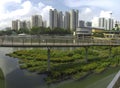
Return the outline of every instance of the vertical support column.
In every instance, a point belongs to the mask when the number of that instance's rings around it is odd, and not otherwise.
[[[2,41],[1,45],[3,45],[4,41],[4,37],[2,35],[1,40],[2,38],[1,42]]]
[[[14,37],[12,37],[12,47],[13,45],[13,41]]]
[[[31,46],[32,44],[32,34],[30,40]]]
[[[112,52],[112,47],[110,45],[109,50],[109,58],[113,57],[112,56],[111,53],[112,55],[111,50]]]
[[[47,71],[50,71],[50,48],[48,46],[48,51],[47,52],[48,56],[47,65]]]
[[[39,36],[39,46],[40,44],[40,34]]]
[[[24,46],[24,37],[22,38],[23,44]]]
[[[88,61],[88,47],[86,45],[85,50],[85,60],[87,64]]]

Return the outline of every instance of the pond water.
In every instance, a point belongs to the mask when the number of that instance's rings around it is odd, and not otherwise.
[[[15,49],[11,48],[0,48],[0,66],[4,74],[6,83],[6,88],[44,88],[48,87],[44,85],[46,85],[43,78],[46,76],[44,75],[37,75],[39,74],[29,72],[25,70],[22,70],[19,68],[18,59],[15,59],[11,57],[4,55],[6,54],[14,51],[15,50],[17,49],[13,48]]]

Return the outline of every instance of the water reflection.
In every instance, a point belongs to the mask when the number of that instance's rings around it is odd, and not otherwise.
[[[15,50],[19,50],[16,48],[0,48],[0,66],[2,69],[5,76],[6,82],[6,88],[46,88],[44,80],[45,75],[38,75],[35,73],[31,73],[25,70],[22,70],[19,68],[18,59],[15,59],[11,57],[5,56],[6,53],[9,53],[14,51]]]

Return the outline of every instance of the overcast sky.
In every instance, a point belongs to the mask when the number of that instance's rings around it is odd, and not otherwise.
[[[49,9],[54,8],[58,9],[58,11],[68,11],[72,9],[78,9],[79,11],[79,19],[84,20],[92,21],[90,20],[94,19],[94,20],[98,17],[110,17],[110,13],[112,13],[112,18],[120,20],[120,0],[0,0],[0,28],[5,28],[3,27],[11,26],[11,21],[17,19],[22,19],[22,20],[30,18],[30,16],[36,14],[40,14],[42,15],[44,20],[48,20],[49,16]]]

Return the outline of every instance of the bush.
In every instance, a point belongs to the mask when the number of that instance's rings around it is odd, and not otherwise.
[[[89,73],[86,72],[78,72],[71,77],[75,80],[77,80],[84,77]]]
[[[75,54],[71,57],[76,60],[77,59],[84,59],[82,58],[84,57],[79,54]]]
[[[23,64],[21,65],[20,66],[21,69],[26,69],[27,67],[27,65],[25,64]]]
[[[97,63],[94,62],[94,63],[87,64],[81,67],[82,71],[90,71],[96,68],[97,67]]]
[[[100,73],[104,71],[105,69],[105,67],[98,67],[93,71],[96,73]]]

